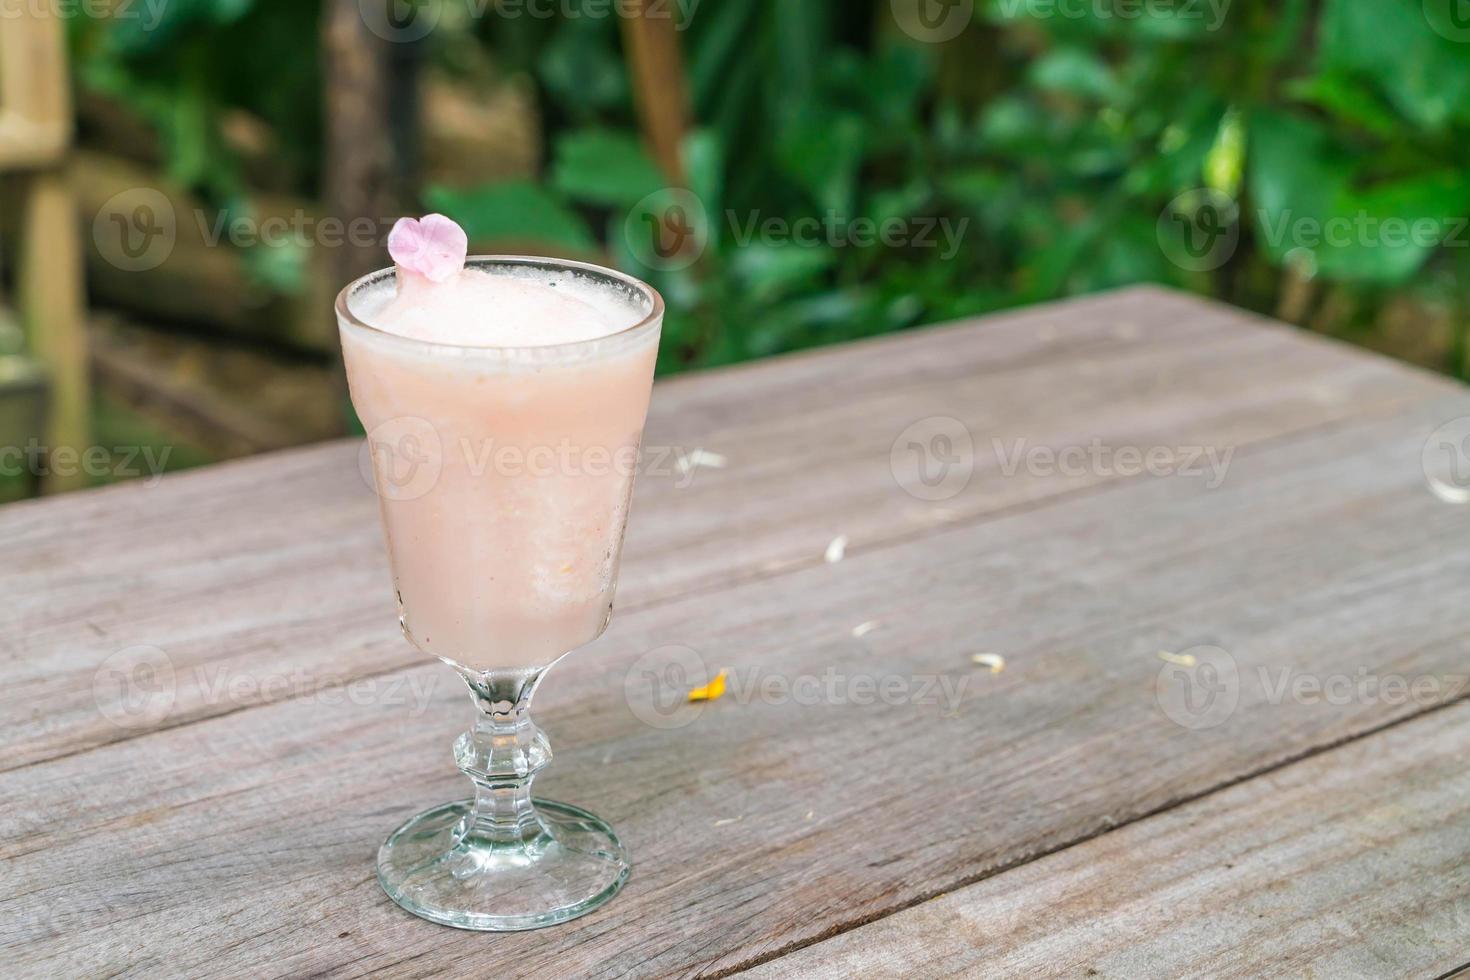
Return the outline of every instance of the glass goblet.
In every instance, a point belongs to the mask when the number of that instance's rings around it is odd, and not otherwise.
[[[455,760],[474,785],[474,798],[439,805],[408,820],[381,846],[376,863],[380,884],[396,903],[424,919],[464,929],[506,931],[548,926],[583,915],[607,902],[629,877],[630,861],[610,826],[584,809],[531,797],[532,780],[552,759],[547,740],[528,715],[532,696],[551,665],[602,635],[611,616],[621,551],[663,317],[663,301],[651,287],[620,273],[581,263],[524,257],[473,257],[466,268],[482,274],[529,280],[587,300],[615,318],[621,329],[596,339],[542,346],[499,347],[430,343],[374,327],[371,318],[397,291],[394,268],[368,275],[345,288],[335,303],[352,401],[364,424],[404,635],[422,652],[446,662],[465,679],[476,710],[474,726],[455,743]]]

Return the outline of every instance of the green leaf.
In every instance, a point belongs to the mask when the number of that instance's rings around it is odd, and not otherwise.
[[[585,21],[569,21],[560,25],[542,50],[537,65],[541,80],[559,108],[575,121],[590,121],[598,111],[620,108],[628,101],[629,85],[625,65],[611,40],[605,33],[589,29]]]
[[[461,223],[472,241],[528,240],[579,251],[590,251],[596,247],[595,240],[583,220],[561,200],[538,184],[526,181],[507,181],[464,190],[441,187],[430,188],[425,194],[426,204]]]
[[[756,10],[758,0],[723,0],[717,4],[712,5],[691,21],[689,33],[693,35],[689,47],[689,77],[693,100],[699,119],[709,118],[732,64],[742,64],[755,60],[747,55],[743,42],[748,42],[751,26],[752,13]]]
[[[666,180],[646,153],[637,136],[630,132],[601,129],[583,129],[564,136],[557,141],[551,183],[554,188],[572,199],[591,204],[613,207],[629,207],[648,195],[666,186]]]
[[[1370,85],[1363,81],[1338,71],[1329,71],[1310,78],[1290,81],[1283,88],[1290,97],[1320,108],[1343,122],[1378,137],[1389,140],[1396,139],[1402,131],[1403,123]]]
[[[696,129],[686,135],[681,149],[689,190],[701,201],[712,218],[721,211],[724,192],[725,147],[717,132],[709,129]],[[718,229],[719,222],[715,221],[714,226]]]
[[[1425,6],[1418,0],[1326,0],[1321,17],[1319,48],[1322,67],[1360,73],[1376,82],[1405,115],[1425,129],[1442,130],[1457,113],[1463,114],[1470,95],[1470,59],[1465,56],[1464,47],[1436,33],[1426,19]]]
[[[928,50],[906,46],[890,46],[872,57],[858,60],[855,73],[856,84],[875,124],[891,128],[910,127],[914,125],[924,93],[932,81],[934,72],[932,55]]]
[[[773,19],[777,74],[783,97],[789,100],[788,105],[800,109],[815,96],[817,68],[822,64],[827,50],[827,5],[809,0],[781,0],[774,4]]]
[[[785,293],[794,287],[809,282],[832,267],[836,261],[835,251],[829,245],[804,245],[793,242],[778,245],[754,241],[735,251],[730,263],[731,272],[744,284],[748,298],[758,301],[767,301]]]
[[[887,188],[874,191],[869,198],[865,215],[881,226],[884,222],[894,219],[905,219],[916,215],[929,201],[932,195],[932,189],[926,181],[916,180],[907,185],[895,188]]]
[[[777,149],[782,169],[802,187],[819,207],[846,216],[852,213],[858,173],[863,157],[866,135],[866,129],[861,118],[851,113],[814,112],[802,114],[785,127],[778,139]]]
[[[1076,47],[1062,47],[1051,51],[1032,64],[1028,74],[1031,82],[1043,91],[1053,91],[1102,102],[1114,101],[1120,90],[1112,71],[1096,53]]]
[[[1345,190],[1352,163],[1334,143],[1325,129],[1313,119],[1261,111],[1250,121],[1249,138],[1251,148],[1248,183],[1260,233],[1259,238],[1270,257],[1281,263],[1297,244],[1286,236],[1273,233],[1274,228],[1286,229],[1303,218],[1320,222],[1331,215],[1336,202]]]
[[[1215,141],[1205,160],[1204,171],[1206,186],[1234,199],[1238,194],[1244,165],[1246,145],[1245,130],[1238,111],[1232,107],[1222,117]]]
[[[1304,262],[1320,276],[1335,280],[1393,285],[1412,277],[1445,235],[1455,231],[1457,219],[1470,207],[1470,189],[1458,172],[1450,171],[1380,182],[1361,190],[1353,184],[1358,168],[1320,124],[1310,119],[1262,113],[1252,122],[1251,190],[1255,205],[1256,237],[1269,256],[1277,263]]]

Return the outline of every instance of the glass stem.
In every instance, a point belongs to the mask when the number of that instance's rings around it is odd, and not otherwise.
[[[528,705],[545,670],[540,669],[480,672],[459,668],[469,687],[477,713],[474,728],[459,737],[455,747],[457,765],[475,784],[475,799],[472,811],[466,816],[460,846],[520,846],[547,835],[532,802],[531,786],[536,774],[548,764],[552,756],[545,734],[531,722]]]

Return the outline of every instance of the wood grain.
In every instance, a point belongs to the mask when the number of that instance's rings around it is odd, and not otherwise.
[[[294,626],[309,643],[271,647],[233,610],[281,601],[269,580],[278,567],[311,563],[292,583],[326,602],[356,571],[269,525],[239,544],[272,554],[271,565],[225,567],[183,601],[132,606],[125,615],[175,630],[176,695],[192,714],[106,745],[64,717],[73,752],[0,775],[0,854],[18,886],[0,904],[24,926],[6,933],[18,969],[132,973],[480,975],[489,955],[500,969],[527,975],[719,974],[758,964],[1457,698],[1467,653],[1470,509],[1448,506],[1426,491],[1419,456],[1430,431],[1470,410],[1470,397],[1392,370],[1404,386],[1333,422],[1242,448],[1218,489],[1184,477],[1098,481],[1051,492],[1009,491],[1025,505],[855,543],[848,558],[666,597],[624,612],[606,638],[548,679],[539,712],[558,754],[541,791],[591,807],[615,823],[635,858],[634,878],[616,902],[589,918],[546,932],[493,938],[449,932],[403,915],[378,894],[370,864],[378,842],[409,812],[464,792],[447,750],[468,709],[447,670],[431,665],[378,676],[342,691],[316,691],[379,627],[343,616],[333,637],[316,618]],[[679,643],[734,673],[735,690],[680,729],[649,725],[648,653]],[[1206,644],[1230,651],[1239,705],[1213,727],[1191,728],[1171,718],[1160,653]],[[1272,699],[1275,670],[1316,678],[1396,675],[1435,681],[1434,692],[1408,701]],[[765,679],[828,675],[841,683],[814,703],[748,693]],[[318,457],[305,453],[277,458],[271,473],[300,487],[322,478]],[[173,498],[179,528],[203,529],[211,495]],[[864,705],[858,679],[897,680],[906,698]],[[1207,408],[1189,403],[1159,436],[1184,441]],[[1006,413],[986,389],[971,388],[949,410]],[[231,681],[265,686],[287,671],[303,672],[262,704]],[[917,703],[929,678],[964,695],[957,705]],[[57,591],[60,603],[96,601],[102,578]],[[986,649],[1008,657],[1003,674],[976,672],[969,656]],[[221,608],[239,624],[224,643],[202,611]],[[326,541],[362,517],[319,512]],[[248,500],[232,500],[230,512],[253,522]],[[23,674],[29,657],[12,657],[6,671]],[[1233,385],[1249,389],[1260,375],[1241,372]],[[263,631],[278,644],[292,623]]]
[[[665,383],[657,393],[647,441],[649,469],[640,480],[619,595],[624,611],[819,564],[829,541],[846,534],[854,553],[1077,494],[1115,479],[1105,473],[1004,473],[991,443],[1049,446],[1175,446],[1190,444],[1240,451],[1317,432],[1356,417],[1387,415],[1452,386],[1441,380],[1173,294],[1142,289]],[[321,671],[350,680],[414,664],[416,655],[387,628],[394,615],[373,498],[357,470],[357,444],[339,443],[128,487],[0,511],[0,528],[15,556],[0,573],[7,604],[0,612],[0,656],[11,664],[12,683],[0,689],[0,732],[9,748],[0,766],[18,766],[134,736],[154,726],[119,728],[98,713],[91,686],[108,657],[141,644],[165,647],[181,671],[210,666],[271,675],[288,674],[308,650]],[[932,416],[954,417],[974,435],[976,473],[961,494],[928,502],[903,492],[894,480],[889,450],[909,425]],[[201,699],[188,687],[159,726],[181,725],[249,704]],[[728,467],[680,475],[673,461],[700,446],[728,456]]]
[[[787,955],[752,972],[753,977],[953,976],[1218,977],[1296,976],[1345,978],[1434,977],[1452,972],[1470,959],[1470,774],[1470,706],[1459,704],[1221,791]]]

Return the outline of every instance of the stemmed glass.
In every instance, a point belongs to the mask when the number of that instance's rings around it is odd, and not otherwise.
[[[476,710],[475,724],[455,742],[455,760],[474,785],[474,798],[438,806],[409,819],[380,847],[378,879],[393,901],[424,919],[465,929],[505,931],[549,926],[585,914],[610,900],[630,874],[629,859],[610,826],[584,809],[531,797],[531,782],[552,758],[547,739],[528,716],[532,695],[554,662],[601,635],[611,616],[622,543],[663,316],[663,301],[652,287],[619,273],[582,263],[523,257],[474,257],[467,267],[492,275],[532,280],[595,300],[627,327],[595,340],[536,347],[459,346],[411,339],[370,326],[372,312],[395,293],[396,271],[386,268],[344,288],[336,304],[352,400],[365,426],[404,635],[421,651],[445,662],[465,678]]]

